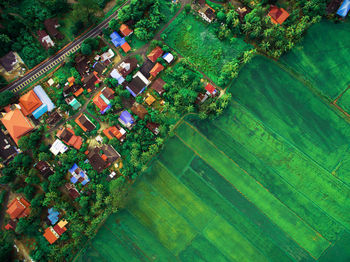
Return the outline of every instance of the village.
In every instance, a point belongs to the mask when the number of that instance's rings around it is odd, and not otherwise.
[[[166,7],[173,12],[168,17],[160,13],[160,0],[148,4],[145,12],[141,3],[127,1],[116,11],[122,10],[121,16],[111,19],[105,28],[95,37],[87,38],[64,57],[60,58],[30,81],[11,90],[17,95],[9,98],[1,109],[0,142],[1,193],[0,226],[14,242],[17,257],[37,261],[53,261],[56,254],[56,261],[72,260],[83,244],[93,237],[109,215],[118,211],[130,187],[158,154],[168,139],[174,136],[174,130],[185,117],[194,115],[202,119],[214,119],[222,114],[231,99],[231,94],[227,90],[242,67],[250,62],[257,52],[275,59],[291,49],[301,37],[302,32],[284,29],[300,26],[305,30],[321,17],[300,22],[289,6],[265,3],[263,7],[258,3],[243,1],[225,8],[215,1],[166,1]],[[50,18],[43,22],[42,29],[35,32],[41,47],[54,55],[59,43],[65,43],[64,36],[60,30],[61,26],[56,18]],[[31,71],[21,58],[19,52],[11,51],[0,59],[0,73],[7,82],[15,81]],[[333,1],[327,5],[327,13],[345,18],[350,8],[341,1]],[[200,54],[196,54],[196,44],[202,35],[193,33],[201,27],[209,28],[208,33],[212,46],[202,45]],[[139,27],[144,12],[157,22],[152,29]],[[264,22],[260,24],[253,19],[258,12],[263,13]],[[184,18],[191,25],[179,25]],[[137,18],[132,15],[132,11],[143,14]],[[275,41],[285,33],[288,37]],[[233,49],[229,43],[236,43]],[[265,30],[265,34],[255,35]],[[46,59],[38,65],[45,64]]]

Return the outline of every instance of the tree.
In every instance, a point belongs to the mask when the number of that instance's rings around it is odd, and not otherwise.
[[[89,25],[93,24],[96,20],[96,18],[95,14],[101,11],[101,9],[98,4],[96,0],[78,0],[78,3],[74,4],[72,15],[77,18],[81,21],[85,23],[83,24]]]
[[[11,236],[9,231],[0,231],[0,261],[7,262],[13,261],[13,237]]]
[[[85,55],[90,55],[92,53],[92,49],[90,45],[90,44],[83,42],[81,46],[81,53]]]
[[[188,13],[191,11],[191,5],[190,4],[186,4],[184,8],[187,14]]]
[[[7,105],[11,103],[15,97],[15,96],[11,91],[7,90],[4,90],[6,91],[0,93],[0,106],[2,107]],[[0,79],[0,86],[6,86],[7,84],[6,80],[1,76]]]

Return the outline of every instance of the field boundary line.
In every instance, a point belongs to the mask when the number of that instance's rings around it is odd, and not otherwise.
[[[343,227],[344,228],[342,229],[347,231],[347,228],[340,222],[335,218],[329,214],[315,202],[307,196],[302,192],[301,192],[286,179],[280,175],[280,172],[279,172],[272,167],[268,166],[268,169],[270,169],[282,180],[292,188],[298,193],[308,200],[326,216]],[[264,163],[266,162],[262,160],[249,150],[248,150],[246,146],[243,145],[238,141],[235,142],[237,143],[247,150],[253,157],[262,162]],[[226,134],[233,139],[227,132],[220,127],[214,123],[215,127],[222,131],[222,132]],[[310,225],[303,219],[296,214],[296,215],[306,223],[317,232],[319,231],[314,228],[314,227]],[[286,204],[278,198],[276,197],[282,203],[289,208]],[[325,237],[321,235],[331,243],[334,243]],[[270,193],[274,195],[274,194],[269,191]],[[291,210],[291,211],[295,213],[295,212]],[[256,182],[260,183],[259,181]]]
[[[98,253],[99,257],[103,258],[101,259],[104,260],[106,262],[108,262],[108,260],[106,260],[106,259],[92,244],[91,247],[93,249]]]
[[[229,183],[241,194],[259,210],[263,214],[274,224],[277,226],[267,215],[263,212],[250,200],[240,191],[229,181],[219,172],[212,166],[196,151],[190,146],[176,133],[176,135],[180,138],[182,142],[186,145],[192,150],[210,166],[215,170]],[[218,149],[219,151],[220,152],[233,162],[236,166],[253,179],[253,180],[267,191],[275,198],[284,206],[285,206],[285,204],[281,202],[272,194],[271,194],[269,190],[265,188],[262,184],[257,181],[252,177],[242,168],[234,161],[223,153],[222,151]],[[301,219],[306,225],[318,235],[328,242],[328,247],[331,243],[328,239],[324,238],[321,234],[314,229],[307,223],[302,219]],[[309,251],[305,249],[293,238],[286,232],[282,229],[283,233],[284,232],[295,242],[303,249],[313,258],[317,260]],[[299,218],[297,215],[286,206],[289,210]],[[203,135],[194,129],[196,132],[203,136]],[[186,121],[185,123],[189,125]]]

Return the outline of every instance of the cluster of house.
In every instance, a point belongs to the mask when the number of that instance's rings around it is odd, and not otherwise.
[[[133,29],[132,31],[126,24],[122,24],[119,30],[123,37],[119,34],[116,32],[114,32],[110,35],[111,41],[114,45],[115,47],[119,47],[126,53],[130,51],[131,49],[130,45],[126,42],[125,38],[133,33]]]
[[[38,40],[45,49],[48,50],[49,48],[54,46],[54,41],[51,39],[53,38],[58,40],[62,40],[64,38],[63,34],[60,33],[57,28],[60,26],[57,19],[55,18],[49,18],[44,21],[44,25],[46,30],[38,30],[37,33]]]
[[[47,241],[51,244],[52,244],[58,240],[63,233],[67,231],[66,225],[69,223],[64,219],[59,220],[60,213],[56,210],[54,208],[50,208],[49,210],[48,208],[48,214],[47,218],[49,222],[48,224],[52,224],[50,226],[46,228],[43,235]]]

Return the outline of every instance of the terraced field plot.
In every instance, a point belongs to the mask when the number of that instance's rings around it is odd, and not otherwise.
[[[240,55],[243,51],[251,49],[251,46],[247,44],[240,38],[236,38],[236,42],[220,41],[215,34],[212,27],[204,22],[197,16],[190,15],[182,12],[175,20],[165,32],[167,36],[165,42],[183,56],[188,57],[193,64],[211,78],[215,82],[217,82],[219,75],[224,64],[229,62],[233,59]]]

